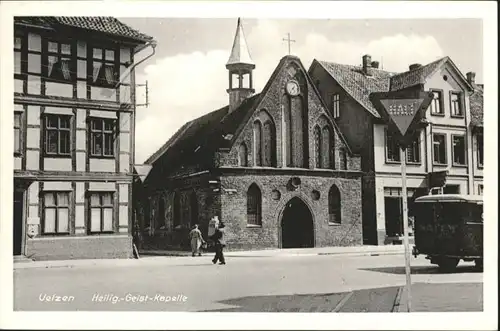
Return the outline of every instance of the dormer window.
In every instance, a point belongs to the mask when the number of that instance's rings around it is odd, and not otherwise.
[[[48,41],[47,50],[47,77],[48,79],[58,83],[71,83],[74,75],[71,73],[75,70],[71,70],[71,44],[67,43],[63,43]]]
[[[102,48],[93,48],[92,71],[92,85],[95,86],[107,88],[115,88],[117,83],[117,72],[115,64],[115,51],[113,50]]]

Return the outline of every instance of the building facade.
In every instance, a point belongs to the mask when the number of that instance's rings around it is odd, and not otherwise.
[[[132,210],[131,201],[134,158],[135,105],[135,58],[138,52],[154,44],[151,38],[110,17],[15,17],[14,22],[14,155],[14,205],[13,254],[37,260],[81,258],[129,257],[132,253]]]
[[[327,100],[336,123],[355,152],[361,154],[363,175],[363,210],[364,242],[369,244],[400,243],[403,232],[402,215],[400,149],[392,134],[369,99],[371,92],[405,91],[409,92],[430,91],[434,97],[422,123],[419,136],[406,151],[409,218],[413,216],[413,202],[416,197],[427,194],[434,188],[438,188],[445,193],[482,194],[483,181],[482,98],[482,86],[474,83],[475,73],[468,73],[466,79],[449,57],[445,57],[426,65],[412,64],[407,72],[395,73],[380,70],[378,62],[372,61],[370,55],[364,55],[361,66],[353,66],[315,60],[308,71],[314,79],[323,98]]]
[[[187,123],[161,148],[145,162],[153,167],[144,183],[139,223],[143,234],[143,249],[175,249],[188,247],[188,231],[197,223],[206,237],[209,219],[217,215],[226,225],[226,241],[228,249],[251,249],[358,245],[362,243],[361,186],[360,157],[354,155],[336,125],[299,58],[285,55],[278,65],[261,93],[254,94],[252,75],[255,65],[250,56],[239,19],[230,58],[226,66],[229,74],[229,105]]]

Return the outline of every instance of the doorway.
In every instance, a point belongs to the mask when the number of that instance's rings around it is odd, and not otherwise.
[[[314,228],[312,215],[306,204],[299,198],[293,198],[287,203],[283,212],[281,223],[281,232],[282,248],[307,248],[314,247]]]
[[[24,196],[24,192],[14,191],[13,214],[13,255],[15,256],[24,254],[22,249],[23,241],[23,214]]]

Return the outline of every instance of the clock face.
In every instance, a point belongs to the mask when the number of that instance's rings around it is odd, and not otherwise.
[[[295,96],[299,94],[299,86],[297,82],[293,81],[289,81],[286,86],[287,93],[290,95]]]

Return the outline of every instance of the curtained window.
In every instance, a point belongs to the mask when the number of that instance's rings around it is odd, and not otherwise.
[[[51,41],[48,41],[47,46],[47,78],[51,81],[59,83],[72,83],[75,77],[74,70],[71,65],[71,45],[68,43],[63,43]]]
[[[109,88],[115,88],[117,83],[117,71],[115,63],[115,51],[110,49],[98,48],[94,47],[92,55],[93,55],[92,64],[92,85],[95,86]]]
[[[258,186],[254,182],[249,188],[247,192],[247,224],[249,225],[262,226],[261,213],[261,207],[262,201],[261,192]]]

